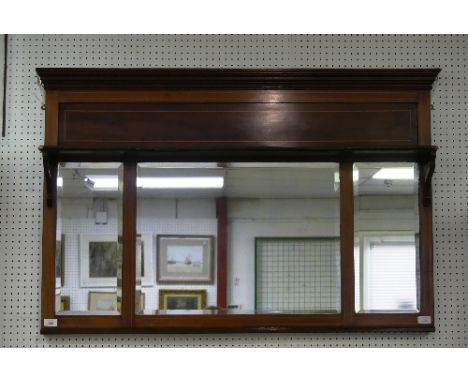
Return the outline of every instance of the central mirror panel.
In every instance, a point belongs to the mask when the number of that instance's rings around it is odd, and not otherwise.
[[[137,169],[137,236],[135,313],[144,315],[197,314],[261,314],[265,313],[308,314],[335,314],[341,312],[340,289],[340,173],[338,163],[139,163]],[[226,279],[217,280],[217,271],[222,253],[227,253]],[[219,291],[226,290],[226,296],[218,296]]]

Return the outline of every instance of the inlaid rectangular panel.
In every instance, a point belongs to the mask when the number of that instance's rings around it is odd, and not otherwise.
[[[408,103],[381,103],[377,104],[361,103],[171,103],[123,103],[119,104],[103,103],[63,103],[60,109],[59,144],[65,146],[72,145],[108,147],[121,147],[130,146],[172,148],[245,148],[246,144],[252,147],[301,147],[306,148],[327,145],[343,145],[382,146],[393,144],[404,144],[413,145],[417,143],[417,120],[416,105]]]

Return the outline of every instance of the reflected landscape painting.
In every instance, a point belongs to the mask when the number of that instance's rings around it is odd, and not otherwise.
[[[191,273],[195,272],[198,273],[202,270],[203,258],[203,246],[199,245],[169,245],[167,248],[167,270],[170,272],[180,272]]]
[[[116,287],[118,284],[118,277],[122,268],[121,247],[121,243],[118,235],[106,234],[94,234],[90,235],[80,235],[80,287]]]
[[[188,235],[184,236],[168,235],[157,235],[157,279],[159,283],[212,283],[213,278],[212,274],[213,266],[213,236],[198,236]]]
[[[206,308],[206,290],[159,290],[159,308],[163,310],[198,310]]]
[[[89,242],[89,277],[117,277],[117,242]]]

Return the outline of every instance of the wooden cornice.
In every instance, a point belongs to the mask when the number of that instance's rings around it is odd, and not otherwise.
[[[36,71],[43,85],[46,90],[201,90],[317,90],[430,90],[434,81],[441,69],[172,69],[164,68],[160,69],[144,68],[37,68]]]

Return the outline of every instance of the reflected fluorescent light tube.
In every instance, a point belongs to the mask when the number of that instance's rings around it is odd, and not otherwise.
[[[376,173],[372,176],[373,179],[394,180],[414,180],[414,167],[398,167],[396,168],[382,168]]]
[[[224,178],[221,176],[211,176],[209,177],[141,177],[137,178],[137,187],[149,189],[219,189],[224,187]]]
[[[357,169],[353,169],[353,182],[357,182],[359,179],[359,170]]]
[[[224,187],[224,178],[221,176],[212,176],[208,177],[137,177],[137,187],[148,189],[219,189]],[[115,176],[86,176],[85,181],[90,180],[93,184],[91,189],[98,190],[107,190],[109,191],[118,189],[118,178]]]
[[[95,190],[102,190],[111,191],[118,190],[118,177],[116,176],[108,176],[102,175],[96,176],[90,175],[92,176],[86,176],[84,180],[87,184],[89,183],[92,189]]]

